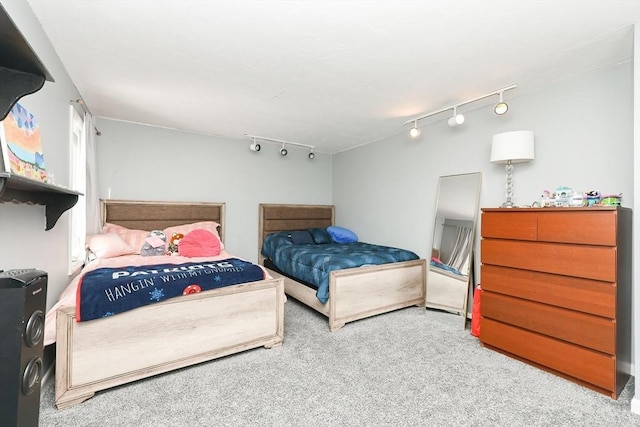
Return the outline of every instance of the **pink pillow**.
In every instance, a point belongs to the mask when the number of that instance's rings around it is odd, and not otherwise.
[[[175,226],[169,227],[164,229],[165,235],[169,238],[175,233],[182,233],[185,237],[188,233],[197,229],[203,229],[209,231],[217,237],[220,243],[221,249],[224,249],[224,245],[221,241],[218,231],[219,224],[214,221],[203,221],[199,222]]]
[[[145,242],[145,240],[149,235],[149,231],[129,229],[125,227],[118,225],[109,223],[105,223],[103,227],[103,233],[116,233],[133,249],[135,254],[140,254],[141,248]]]
[[[199,257],[216,256],[220,254],[221,250],[221,246],[219,238],[208,230],[202,229],[197,229],[187,233],[180,241],[178,245],[178,251],[180,256],[191,257]]]
[[[96,257],[101,259],[106,258],[110,258],[125,255],[133,254],[134,250],[116,233],[107,233],[105,234],[96,234],[87,236],[86,241],[87,246]]]

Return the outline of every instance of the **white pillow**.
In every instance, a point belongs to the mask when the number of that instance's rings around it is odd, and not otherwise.
[[[119,234],[115,233],[105,233],[101,234],[96,234],[87,236],[86,241],[87,246],[91,252],[93,252],[97,258],[110,258],[119,256],[132,254],[135,253],[134,249],[121,238]]]

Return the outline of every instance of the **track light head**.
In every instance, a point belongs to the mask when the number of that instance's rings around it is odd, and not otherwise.
[[[498,101],[500,102],[495,105],[494,110],[495,114],[500,115],[501,115],[505,114],[508,110],[508,106],[503,100],[503,92],[500,92],[499,97],[500,95],[500,100]]]
[[[505,114],[508,110],[508,105],[504,102],[499,102],[499,103],[495,105],[494,110],[495,114],[500,115],[501,115]]]
[[[421,133],[420,129],[417,126],[417,119],[414,123],[414,125],[411,129],[409,133],[412,138],[417,138]]]
[[[280,151],[281,156],[283,157],[287,156],[288,152],[287,149],[286,149],[284,144],[282,144],[282,147]]]
[[[308,155],[308,157],[311,161],[312,160],[315,158],[315,155],[312,149]]]
[[[463,115],[461,114],[455,114],[455,111],[453,116],[448,119],[448,125],[451,127],[455,127],[463,124],[465,119]]]
[[[256,152],[260,151],[261,147],[256,141],[256,139],[254,136],[252,144],[249,145],[250,150]]]

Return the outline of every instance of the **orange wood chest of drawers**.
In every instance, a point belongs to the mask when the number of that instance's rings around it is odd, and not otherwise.
[[[608,395],[616,399],[629,378],[631,354],[631,209],[617,207],[586,208],[490,208],[482,209],[481,230],[481,280],[482,294],[480,338],[483,345]]]

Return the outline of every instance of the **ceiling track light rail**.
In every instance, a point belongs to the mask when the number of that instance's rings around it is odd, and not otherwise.
[[[430,112],[408,120],[403,123],[402,125],[413,124],[413,126],[409,132],[410,136],[414,138],[418,137],[421,132],[418,126],[418,121],[453,109],[453,116],[448,119],[448,123],[450,127],[456,127],[462,125],[465,119],[463,114],[457,114],[457,108],[461,106],[487,98],[491,96],[499,96],[499,102],[494,107],[495,114],[502,115],[508,111],[508,105],[503,99],[504,92],[515,88],[518,86],[514,84],[472,99],[454,105]]]
[[[260,151],[261,147],[257,142],[257,140],[273,143],[279,144],[281,145],[280,154],[283,157],[287,156],[288,152],[286,145],[293,146],[305,147],[309,149],[308,159],[312,160],[316,157],[314,152],[315,146],[306,144],[265,137],[253,135],[245,134],[246,137],[252,138],[252,142],[249,147],[251,151]]]

